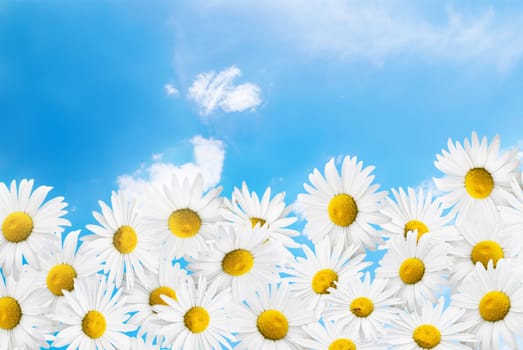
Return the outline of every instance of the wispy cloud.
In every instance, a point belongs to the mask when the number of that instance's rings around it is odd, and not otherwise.
[[[234,85],[234,80],[242,75],[240,69],[235,66],[231,66],[216,74],[214,71],[199,74],[189,89],[188,98],[195,101],[198,105],[202,116],[206,116],[219,108],[226,112],[240,112],[254,108],[261,104],[261,91],[260,87],[252,83],[245,83],[238,85]]]
[[[165,91],[168,96],[178,96],[179,94],[179,90],[172,85],[173,84],[167,83],[169,84],[165,84],[164,87]]]
[[[217,185],[220,181],[225,154],[225,146],[223,142],[212,138],[208,139],[198,135],[189,140],[193,146],[194,161],[179,165],[173,163],[162,161],[163,158],[161,154],[152,154],[153,163],[149,165],[142,164],[134,173],[118,176],[117,181],[119,188],[128,192],[133,196],[139,196],[143,194],[144,187],[150,184],[157,186],[169,183],[173,174],[180,176],[187,176],[192,179],[198,174],[202,174],[204,181],[204,187],[207,189]]]
[[[243,19],[262,27],[257,32],[274,36],[279,40],[283,40],[285,45],[296,47],[312,55],[342,58],[343,60],[366,59],[378,65],[382,65],[393,56],[421,57],[428,61],[454,61],[477,65],[485,64],[496,67],[499,71],[505,71],[513,66],[523,55],[523,12],[484,7],[479,10],[463,9],[447,6],[442,3],[434,6],[427,3],[383,2],[361,2],[341,0],[328,1],[318,0],[303,1],[299,0],[290,0],[283,2],[275,0],[269,0],[262,2],[246,2],[238,6],[238,13],[251,13],[257,16]],[[214,0],[208,10],[232,5],[233,0]]]

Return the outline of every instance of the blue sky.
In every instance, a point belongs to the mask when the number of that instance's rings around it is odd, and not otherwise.
[[[147,168],[154,164],[153,155],[162,155],[161,162],[178,166],[195,162],[191,140],[194,136],[222,141],[224,159],[221,173],[218,164],[214,172],[227,195],[245,179],[251,188],[261,193],[267,185],[287,193],[287,202],[293,202],[314,166],[321,168],[331,156],[357,155],[367,165],[375,165],[376,180],[384,188],[414,185],[439,174],[432,164],[449,137],[461,140],[475,130],[481,135],[501,135],[504,147],[512,147],[521,139],[523,100],[521,96],[523,41],[518,34],[522,28],[523,9],[516,4],[456,3],[422,5],[402,2],[374,5],[335,1],[324,6],[319,0],[301,4],[295,1],[277,2],[196,1],[192,2],[156,1],[154,7],[139,1],[80,1],[73,4],[63,1],[4,1],[0,6],[0,100],[3,135],[0,139],[0,181],[35,177],[37,184],[54,185],[53,195],[63,195],[70,204],[70,218],[75,228],[83,228],[91,219],[90,211],[98,209],[97,199],[108,201],[111,190],[118,189],[118,177],[143,168],[140,176],[147,178]],[[237,107],[217,104],[213,109],[188,94],[200,74],[230,73],[223,82],[230,92],[242,85]]]
[[[516,2],[418,2],[390,1],[385,4],[343,1],[186,1],[73,1],[4,1],[0,2],[0,182],[33,177],[38,185],[52,185],[52,196],[64,195],[70,206],[69,218],[77,229],[93,222],[91,211],[99,209],[97,200],[109,201],[111,191],[126,186],[150,180],[151,170],[159,180],[167,172],[177,168],[203,169],[209,185],[222,184],[226,196],[244,180],[259,194],[269,185],[275,192],[286,191],[288,204],[293,202],[313,168],[322,168],[331,156],[356,155],[367,165],[375,165],[376,180],[385,189],[401,186],[416,186],[440,173],[433,166],[436,154],[446,147],[447,138],[462,140],[474,130],[490,138],[499,133],[503,147],[515,147],[523,138],[523,37],[523,6]]]

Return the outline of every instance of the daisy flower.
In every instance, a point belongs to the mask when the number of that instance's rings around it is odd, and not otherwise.
[[[345,249],[342,245],[336,245],[332,247],[329,238],[324,238],[314,246],[315,253],[306,245],[301,245],[305,254],[305,258],[297,257],[295,262],[289,264],[289,269],[284,272],[290,275],[287,280],[291,283],[290,288],[294,295],[300,298],[311,308],[320,314],[324,307],[325,299],[330,293],[329,288],[336,288],[337,283],[341,283],[354,280],[359,279],[362,274],[362,270],[371,265],[371,262],[363,262],[365,256],[362,254],[355,255],[357,248],[354,244]]]
[[[92,350],[100,349],[109,350],[128,349],[130,344],[128,336],[122,332],[132,332],[136,327],[125,323],[128,318],[129,307],[125,305],[125,297],[120,297],[123,290],[115,291],[114,284],[101,279],[87,278],[75,280],[75,289],[71,292],[63,289],[64,297],[57,302],[53,319],[62,323],[63,329],[58,332],[52,346],[60,347],[65,346],[69,349]]]
[[[219,219],[219,209],[222,203],[218,196],[221,191],[221,187],[212,189],[205,194],[203,192],[203,178],[200,174],[191,182],[187,177],[180,179],[176,175],[172,175],[170,186],[165,185],[160,193],[155,187],[150,186],[143,207],[145,224],[152,234],[157,236],[158,244],[166,242],[167,254],[175,258],[181,258],[186,254],[190,255],[207,249],[206,240],[212,239],[215,234],[215,224]]]
[[[221,211],[222,216],[227,220],[233,223],[242,224],[260,225],[268,230],[271,238],[280,241],[284,246],[295,248],[300,247],[291,237],[299,235],[298,231],[286,227],[293,224],[298,219],[295,217],[287,217],[290,211],[290,207],[286,207],[284,201],[285,193],[279,193],[271,199],[271,188],[268,186],[260,200],[255,192],[250,193],[246,183],[243,181],[241,191],[235,187],[232,196],[232,202],[225,198],[224,201],[224,206]]]
[[[217,291],[216,285],[212,284],[208,286],[205,278],[200,277],[196,288],[193,278],[189,277],[187,284],[181,284],[176,294],[176,300],[166,295],[160,295],[167,305],[157,304],[152,307],[157,314],[159,327],[158,334],[164,337],[163,347],[167,347],[172,350],[193,349],[222,349],[222,346],[228,349],[232,349],[228,341],[236,341],[230,330],[230,305],[231,301],[230,290]]]
[[[506,196],[507,204],[498,206],[498,208],[502,221],[506,226],[507,231],[515,234],[520,233],[523,229],[523,188],[521,187],[519,179],[523,180],[522,177],[517,176],[512,179],[511,184],[511,193]]]
[[[17,273],[21,270],[24,258],[34,269],[40,269],[40,261],[39,257],[57,249],[56,233],[64,231],[62,226],[70,226],[70,222],[62,217],[68,212],[63,209],[67,206],[62,197],[56,197],[44,203],[46,196],[53,187],[41,186],[32,191],[34,180],[23,179],[17,188],[16,181],[12,181],[9,190],[4,183],[0,183],[0,221],[1,225],[0,246],[0,265],[5,274]]]
[[[51,310],[54,308],[55,302],[63,296],[62,290],[72,291],[74,288],[75,278],[93,277],[102,267],[102,263],[96,255],[88,253],[83,246],[77,251],[78,238],[80,230],[69,232],[63,242],[63,246],[59,244],[59,250],[55,252],[47,259],[42,259],[41,264],[42,268],[41,271],[47,297],[51,302]]]
[[[13,275],[9,276],[4,280],[0,274],[0,349],[26,349],[49,348],[49,344],[46,342],[45,338],[49,331],[50,323],[46,315],[48,308],[48,300],[42,285],[37,283],[35,286],[35,279],[32,272],[25,271],[18,274],[18,280],[14,279]]]
[[[128,292],[128,303],[136,313],[132,317],[129,322],[140,327],[138,331],[138,336],[147,333],[147,339],[153,339],[158,325],[154,322],[157,318],[157,313],[153,311],[153,305],[168,305],[160,296],[165,295],[177,301],[177,292],[181,286],[187,283],[187,272],[180,268],[179,264],[172,265],[171,262],[165,259],[160,259],[159,270],[159,274],[148,275],[145,281],[140,281]]]
[[[409,187],[406,193],[402,187],[398,190],[392,189],[393,198],[386,197],[387,205],[382,208],[381,213],[390,220],[380,226],[384,229],[383,234],[392,237],[405,237],[409,231],[416,231],[418,238],[427,233],[430,233],[432,238],[448,241],[460,239],[453,226],[448,224],[454,219],[451,215],[444,215],[443,210],[439,201],[434,201],[430,192],[425,194],[422,188],[417,191]]]
[[[503,198],[510,190],[510,180],[517,172],[519,165],[519,161],[517,157],[517,148],[510,152],[500,153],[500,141],[499,136],[495,137],[489,145],[486,136],[480,141],[477,134],[473,131],[471,141],[465,139],[463,147],[458,141],[454,145],[452,140],[448,139],[448,151],[443,150],[441,155],[437,155],[437,160],[433,163],[446,176],[433,179],[438,189],[446,193],[439,198],[445,208],[454,207],[458,212],[458,221],[480,210],[491,216],[497,216],[496,205],[503,204]]]
[[[315,350],[323,350],[327,349],[332,350],[376,350],[383,349],[373,344],[358,337],[348,337],[346,333],[339,326],[334,323],[327,322],[323,325],[317,322],[303,327],[307,337],[295,339],[297,343],[308,349]]]
[[[93,215],[100,225],[86,225],[87,229],[95,234],[82,237],[86,248],[100,256],[105,262],[104,273],[108,275],[109,280],[115,282],[117,289],[121,286],[125,276],[126,288],[130,290],[134,286],[135,277],[143,280],[147,271],[156,273],[158,259],[155,252],[156,248],[149,236],[144,230],[136,209],[135,201],[128,199],[124,192],[112,192],[111,201],[112,209],[102,201],[98,201],[103,213],[93,212]]]
[[[277,283],[279,279],[279,265],[285,263],[284,254],[278,253],[285,248],[273,241],[267,241],[269,234],[266,229],[257,225],[253,228],[249,225],[235,225],[234,227],[226,226],[219,228],[220,236],[206,254],[202,254],[198,257],[187,258],[188,262],[188,269],[198,275],[205,276],[209,282],[216,282],[218,289],[231,288],[233,299],[239,302],[245,299],[245,297],[264,287],[266,283]]]
[[[327,306],[322,314],[324,320],[332,322],[342,329],[344,333],[356,338],[369,339],[376,341],[377,337],[384,333],[384,325],[389,325],[396,317],[400,309],[396,308],[404,302],[395,296],[400,286],[388,287],[388,280],[377,278],[371,283],[370,275],[367,271],[363,280],[355,279],[338,284],[337,288],[327,297]]]
[[[388,251],[380,262],[380,266],[376,270],[376,278],[389,278],[391,288],[399,288],[398,296],[406,302],[407,306],[411,311],[415,309],[416,305],[421,305],[424,299],[428,298],[431,302],[436,302],[436,295],[444,286],[448,285],[447,275],[450,267],[450,260],[447,254],[446,244],[440,241],[431,239],[430,235],[426,235],[417,240],[417,234],[411,231],[407,235],[407,239],[400,238],[390,239],[387,243]]]
[[[486,268],[490,260],[494,261],[492,266],[496,269],[497,263],[500,259],[518,259],[522,251],[522,245],[517,236],[506,232],[504,225],[494,222],[483,222],[479,224],[471,221],[465,224],[458,226],[458,231],[463,238],[462,240],[453,243],[453,247],[451,254],[453,257],[453,270],[451,276],[451,281],[453,286],[457,286],[467,276],[475,270],[476,263],[479,262]]]
[[[160,349],[159,345],[155,345],[145,342],[142,337],[138,337],[134,338],[131,338],[130,347],[131,350],[160,350]]]
[[[312,186],[304,183],[304,187],[308,194],[298,194],[298,201],[303,207],[307,223],[304,230],[315,244],[327,235],[335,245],[347,246],[351,244],[357,245],[362,252],[366,248],[375,249],[376,243],[381,243],[380,235],[371,224],[382,224],[387,220],[378,211],[381,205],[381,201],[385,198],[387,192],[376,192],[380,185],[372,184],[374,176],[370,174],[375,167],[369,166],[362,170],[362,162],[357,162],[357,158],[346,156],[343,162],[340,176],[332,159],[325,165],[325,177],[316,169],[308,176]]]
[[[471,343],[476,343],[476,338],[473,334],[467,333],[472,324],[461,320],[466,311],[452,306],[445,308],[445,301],[444,297],[440,297],[438,303],[434,306],[429,301],[425,301],[420,305],[421,312],[408,313],[402,310],[399,314],[399,318],[393,323],[392,327],[387,329],[387,334],[381,341],[392,346],[391,349],[415,349],[454,350],[471,350],[476,348]]]
[[[237,337],[241,342],[234,348],[239,350],[248,349],[267,349],[282,350],[286,349],[297,350],[302,349],[296,344],[296,339],[303,339],[305,335],[302,326],[318,321],[312,310],[307,307],[304,302],[292,296],[289,291],[289,283],[283,282],[278,286],[269,284],[263,289],[248,298],[245,304],[240,305],[231,323],[231,327],[238,333]]]
[[[498,349],[501,338],[512,350],[517,348],[515,336],[523,334],[523,287],[521,282],[523,278],[523,270],[519,264],[515,264],[500,258],[495,269],[492,261],[489,262],[486,270],[482,264],[478,262],[474,271],[458,288],[459,294],[452,295],[452,305],[466,310],[465,321],[472,321],[473,327],[472,331],[477,335],[481,349]]]

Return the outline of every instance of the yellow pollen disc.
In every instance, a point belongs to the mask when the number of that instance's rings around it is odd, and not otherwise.
[[[504,319],[508,313],[510,309],[511,305],[509,297],[505,293],[498,291],[492,291],[485,294],[480,301],[479,306],[479,310],[480,314],[485,321],[494,322],[499,321]]]
[[[487,268],[488,262],[493,259],[493,265],[495,268],[499,259],[504,258],[504,253],[502,248],[497,242],[489,240],[485,240],[476,244],[473,248],[471,254],[471,259],[475,265],[478,261],[482,263],[485,268]]]
[[[328,350],[356,350],[356,346],[351,340],[344,338],[340,338],[335,340],[329,345]]]
[[[437,346],[441,341],[441,334],[438,328],[437,328],[432,325],[428,324],[424,324],[417,327],[414,331],[412,336],[414,340],[418,345],[420,347],[424,349],[431,349]]]
[[[136,247],[138,242],[138,238],[136,232],[131,226],[123,225],[117,230],[113,236],[113,245],[120,253],[125,254],[131,253]]]
[[[414,284],[420,281],[424,277],[425,267],[423,261],[417,258],[409,258],[404,260],[399,269],[399,275],[402,281],[406,284]]]
[[[258,316],[256,325],[258,330],[264,338],[275,341],[283,339],[287,335],[288,331],[288,321],[285,315],[281,312],[273,309],[269,309],[264,311]]]
[[[328,288],[330,287],[337,288],[334,282],[338,282],[338,276],[336,272],[330,269],[322,269],[315,274],[311,282],[312,288],[316,294],[329,294]]]
[[[56,296],[63,296],[62,290],[72,291],[74,287],[74,279],[77,275],[75,269],[71,265],[65,264],[57,264],[49,270],[46,281],[47,287],[52,294]]]
[[[160,286],[152,291],[149,296],[149,303],[151,306],[156,305],[167,305],[167,303],[161,298],[161,294],[169,297],[177,301],[179,301],[177,299],[176,292],[172,289],[168,287],[164,286]]]
[[[204,331],[208,326],[210,321],[210,317],[206,309],[202,307],[196,306],[189,309],[184,316],[184,323],[187,328],[193,333],[200,333]]]
[[[266,224],[266,220],[262,218],[252,217],[250,219],[253,229],[259,222],[259,226],[261,227]]]
[[[173,212],[170,216],[168,220],[168,226],[171,232],[176,236],[180,238],[189,238],[195,235],[199,232],[201,225],[201,219],[199,215],[194,211],[190,209],[186,208],[187,209],[180,209]]]
[[[252,255],[249,251],[242,249],[237,249],[230,252],[225,255],[222,261],[222,267],[223,271],[230,275],[235,276],[240,276],[245,274],[249,272],[252,268],[254,263],[254,259]]]
[[[405,224],[404,231],[404,235],[406,239],[407,235],[407,232],[417,230],[417,242],[425,233],[429,232],[429,230],[427,226],[422,222],[417,220],[411,220]]]
[[[492,175],[486,169],[482,168],[474,168],[469,170],[465,177],[465,188],[468,194],[472,197],[476,199],[483,199],[489,196],[493,189],[494,185],[494,181]]]
[[[106,329],[106,320],[103,314],[95,310],[89,310],[85,316],[82,321],[82,329],[85,334],[89,337],[93,339],[100,338],[105,333]]]
[[[7,296],[0,298],[0,328],[6,330],[10,330],[16,327],[19,323],[22,317],[22,312],[20,307],[17,301],[11,297]]]
[[[26,240],[33,230],[33,221],[31,217],[27,214],[23,212],[13,212],[7,216],[4,220],[2,224],[2,232],[6,240],[10,242],[17,243]]]
[[[364,318],[368,316],[374,311],[374,307],[373,302],[369,299],[365,297],[358,297],[353,300],[350,305],[350,311],[356,316],[362,318]]]
[[[331,220],[336,225],[344,227],[348,226],[354,222],[358,213],[357,205],[353,197],[347,194],[343,193],[337,195],[332,198],[328,206],[328,213]]]

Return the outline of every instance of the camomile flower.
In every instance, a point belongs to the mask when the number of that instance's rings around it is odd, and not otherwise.
[[[335,323],[326,322],[323,324],[316,322],[303,327],[306,335],[304,338],[297,338],[296,343],[301,345],[307,349],[316,350],[382,350],[383,348],[357,337],[350,337]]]
[[[156,273],[158,259],[156,253],[157,246],[145,231],[137,212],[135,201],[127,198],[125,192],[112,192],[111,201],[111,208],[102,201],[98,201],[103,213],[93,212],[93,215],[100,225],[89,225],[85,226],[95,234],[82,237],[85,247],[100,256],[105,262],[104,273],[108,275],[108,279],[115,282],[117,289],[121,286],[125,275],[126,289],[133,288],[135,278],[143,280],[146,273],[150,272]]]
[[[160,350],[160,349],[159,345],[145,342],[143,338],[139,337],[135,337],[137,338],[131,338],[130,345],[131,345],[130,350]]]
[[[517,176],[511,180],[511,193],[506,195],[506,200],[507,204],[498,206],[498,208],[502,221],[506,226],[506,231],[517,234],[523,231],[523,189],[521,186],[520,181],[523,180],[523,177]]]
[[[250,296],[245,303],[239,306],[229,326],[237,332],[237,337],[241,342],[234,348],[238,350],[249,349],[299,350],[301,348],[296,341],[305,337],[303,326],[318,321],[312,310],[307,307],[303,301],[290,294],[288,283],[283,282],[278,286],[269,284],[257,293]]]
[[[45,186],[40,186],[32,192],[34,181],[23,179],[17,188],[16,181],[12,181],[9,190],[4,183],[0,183],[0,222],[1,226],[0,243],[0,265],[5,274],[17,273],[22,269],[23,259],[36,270],[40,268],[40,257],[53,251],[57,248],[57,240],[55,234],[63,231],[62,226],[70,226],[70,222],[62,217],[68,212],[63,209],[67,206],[62,197],[56,197],[44,203],[46,196],[53,187]]]
[[[445,301],[444,297],[440,297],[438,302],[434,307],[431,302],[425,301],[420,305],[420,312],[409,313],[405,311],[399,312],[399,317],[387,331],[387,335],[382,338],[383,343],[391,345],[391,349],[415,349],[454,350],[470,350],[475,349],[476,336],[467,332],[471,326],[471,322],[463,322],[462,320],[465,310],[453,307],[452,306],[445,308]]]
[[[523,278],[523,271],[520,265],[500,258],[495,269],[492,259],[488,264],[486,270],[482,264],[478,262],[474,271],[458,288],[458,293],[451,296],[451,305],[465,309],[464,320],[473,324],[472,332],[476,334],[479,342],[480,349],[499,349],[500,339],[512,349],[517,349],[515,336],[523,334],[523,287],[521,282]]]
[[[218,292],[215,284],[208,285],[205,278],[199,277],[197,287],[190,276],[187,284],[181,284],[174,299],[165,294],[160,296],[167,305],[157,304],[152,307],[157,314],[159,328],[157,333],[165,338],[162,347],[167,347],[172,350],[195,349],[222,349],[222,346],[228,349],[232,349],[228,341],[236,341],[230,330],[231,320],[230,316],[231,300],[230,290],[226,289]]]
[[[18,274],[16,281],[13,275],[5,277],[5,282],[0,274],[0,349],[29,349],[50,348],[45,339],[50,330],[50,323],[46,315],[48,308],[48,300],[42,285],[35,282],[34,273],[27,271],[23,271]]]
[[[168,256],[175,258],[179,258],[208,249],[206,241],[212,239],[215,234],[215,224],[219,219],[219,210],[222,202],[218,196],[221,191],[221,187],[214,188],[204,194],[203,189],[203,179],[200,173],[192,182],[188,177],[180,178],[173,174],[169,187],[165,184],[161,191],[150,185],[148,193],[142,206],[146,228],[150,230],[151,234],[157,236],[157,245],[165,242]]]
[[[218,229],[220,234],[214,245],[209,248],[208,252],[197,257],[187,258],[188,262],[187,269],[194,272],[196,276],[202,275],[210,282],[216,282],[218,289],[231,288],[233,300],[240,302],[260,288],[264,288],[266,283],[277,283],[279,279],[279,266],[285,262],[285,256],[280,252],[285,249],[273,241],[267,241],[269,234],[266,229],[257,225],[253,228],[249,225],[238,225],[232,226],[222,226]]]
[[[344,245],[355,244],[362,251],[366,248],[375,249],[376,244],[381,242],[380,235],[372,224],[383,224],[386,220],[378,211],[381,205],[381,201],[385,198],[387,192],[376,192],[380,185],[372,184],[375,175],[369,175],[375,167],[369,166],[362,170],[362,162],[357,162],[357,158],[346,156],[343,162],[340,176],[332,159],[325,165],[325,178],[316,168],[309,176],[310,185],[304,183],[304,187],[308,194],[298,194],[298,201],[303,207],[307,223],[304,230],[315,244],[328,235],[334,245]]]
[[[380,262],[380,266],[376,270],[376,278],[389,278],[390,288],[399,288],[398,296],[406,302],[408,309],[412,311],[426,299],[436,303],[436,294],[448,285],[448,281],[445,277],[449,274],[450,260],[447,254],[447,245],[439,240],[431,239],[430,235],[424,235],[418,241],[416,232],[410,231],[407,235],[407,239],[399,238],[394,238],[387,241],[387,245],[388,251]]]
[[[453,259],[453,270],[451,276],[451,282],[454,287],[461,283],[465,277],[475,270],[475,266],[479,261],[485,269],[491,259],[493,262],[493,267],[496,268],[497,262],[501,259],[518,259],[522,252],[522,245],[517,235],[511,234],[505,231],[504,225],[496,222],[483,222],[480,224],[471,221],[457,227],[459,233],[464,239],[453,243],[453,248],[451,252]]]
[[[233,223],[242,224],[250,224],[254,227],[257,224],[265,228],[269,231],[270,238],[280,241],[284,246],[295,248],[300,247],[291,237],[299,235],[298,231],[288,228],[298,219],[295,217],[289,217],[290,207],[286,207],[284,201],[285,193],[279,193],[271,199],[271,188],[268,187],[260,200],[254,191],[250,193],[246,183],[243,181],[241,191],[235,187],[232,196],[232,200],[224,199],[224,206],[221,211],[222,216],[227,220]]]
[[[389,219],[389,221],[380,225],[383,229],[383,235],[387,235],[390,237],[405,237],[409,231],[417,231],[418,240],[424,234],[430,233],[432,238],[444,241],[451,241],[459,239],[459,235],[455,231],[454,226],[449,224],[453,219],[452,215],[444,215],[443,210],[439,201],[434,201],[431,193],[424,193],[423,189],[416,191],[409,187],[406,192],[403,188],[399,188],[399,190],[391,189],[394,199],[386,197],[387,204],[381,209],[381,213]]]
[[[73,291],[76,278],[93,277],[96,273],[102,269],[101,261],[96,255],[88,253],[83,246],[77,250],[78,237],[81,230],[79,230],[69,232],[63,241],[63,248],[61,242],[59,245],[59,250],[55,252],[47,259],[42,259],[41,264],[41,277],[45,286],[46,296],[51,302],[50,311],[52,311],[57,300],[63,296],[62,290]]]
[[[306,245],[301,245],[305,254],[305,258],[297,257],[295,262],[289,264],[289,269],[284,272],[291,276],[286,279],[291,283],[290,288],[294,295],[304,301],[306,305],[314,310],[319,314],[324,308],[325,299],[330,293],[330,288],[336,288],[337,284],[358,279],[362,274],[362,270],[371,265],[371,262],[363,262],[365,256],[362,254],[354,255],[357,251],[357,246],[351,245],[346,248],[341,245],[336,245],[332,247],[329,238],[325,238],[314,245],[315,253]]]
[[[56,335],[53,345],[57,347],[68,346],[67,349],[93,350],[101,349],[110,350],[128,349],[130,344],[129,337],[123,332],[132,332],[136,327],[125,323],[128,318],[129,307],[125,305],[125,297],[121,297],[122,290],[116,291],[113,283],[102,279],[88,278],[75,280],[75,289],[71,292],[63,290],[64,296],[56,304],[55,311],[52,317],[57,321],[62,323],[62,328]]]
[[[363,280],[355,279],[338,284],[337,288],[332,290],[332,292],[327,298],[327,305],[322,314],[324,320],[328,322],[332,322],[342,329],[344,333],[356,338],[377,340],[378,337],[384,333],[384,325],[390,325],[391,321],[395,319],[400,308],[395,307],[405,303],[395,296],[399,288],[398,284],[389,288],[388,280],[384,279],[376,278],[371,282],[369,273],[367,272]]]
[[[437,160],[433,163],[446,176],[433,179],[438,189],[446,193],[439,198],[445,208],[454,207],[458,212],[458,222],[480,210],[492,217],[497,217],[496,205],[504,203],[503,197],[510,191],[510,180],[517,172],[519,165],[516,149],[509,152],[500,153],[500,140],[498,135],[488,144],[487,138],[483,137],[480,142],[477,134],[473,131],[471,141],[465,139],[463,147],[459,142],[454,143],[449,138],[448,143],[448,151],[443,150],[441,155],[437,155]]]
[[[177,301],[177,292],[181,285],[186,285],[188,276],[186,271],[180,268],[179,264],[172,265],[170,261],[161,258],[159,266],[159,274],[147,275],[145,281],[139,281],[130,291],[126,291],[128,294],[127,302],[136,313],[130,318],[129,323],[139,326],[138,335],[142,335],[147,333],[147,339],[154,340],[158,325],[154,322],[157,318],[157,314],[153,309],[153,305],[168,305],[160,296],[165,295]]]

